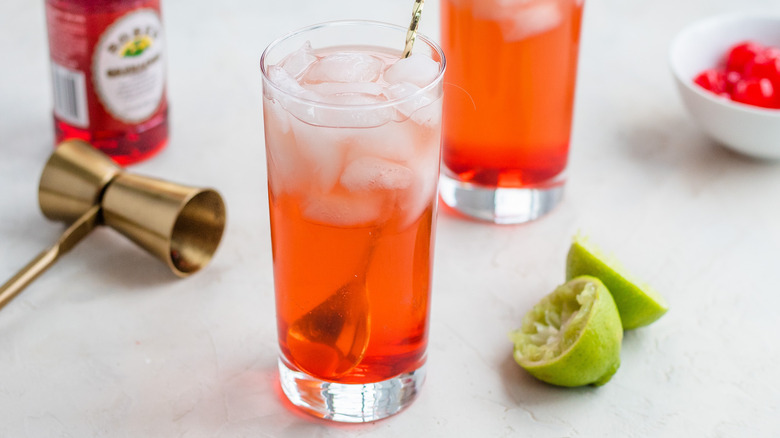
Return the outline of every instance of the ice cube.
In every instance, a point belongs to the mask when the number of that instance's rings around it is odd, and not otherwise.
[[[440,158],[440,135],[436,135],[419,148],[419,155],[411,162],[411,170],[414,175],[413,182],[409,189],[405,190],[399,199],[399,206],[402,212],[402,218],[401,229],[405,228],[415,222],[431,204],[436,195],[438,181]]]
[[[324,224],[343,227],[367,225],[377,221],[383,216],[383,211],[390,207],[385,203],[385,197],[370,193],[356,193],[352,194],[336,193],[329,193],[308,198],[302,205],[302,214],[309,220]]]
[[[536,2],[522,5],[510,14],[503,15],[500,25],[504,38],[508,41],[519,41],[551,30],[558,26],[563,20],[562,14],[557,3],[548,1],[541,2]]]
[[[284,68],[275,65],[268,68],[268,78],[278,89],[268,87],[264,88],[264,96],[277,101],[288,111],[295,117],[310,123],[315,116],[310,104],[301,101],[296,98],[318,101],[324,100],[313,91],[303,88],[294,77],[291,76]]]
[[[370,82],[340,83],[342,82],[324,82],[326,83],[311,84],[303,85],[306,89],[311,90],[323,96],[329,96],[345,94],[359,94],[375,96],[379,96],[383,91],[382,86],[376,83]]]
[[[317,116],[315,108],[311,102],[320,102],[324,100],[323,97],[310,90],[306,90],[293,97],[282,97],[282,104],[294,117],[308,124],[315,125],[317,124]]]
[[[406,82],[401,82],[384,89],[384,93],[390,100],[401,99],[414,95],[414,97],[398,102],[395,107],[401,115],[396,120],[404,120],[411,117],[417,123],[431,126],[437,124],[441,121],[441,108],[439,104],[433,105],[437,98],[436,94],[439,90],[431,90],[426,93],[420,93],[421,88],[414,84]]]
[[[424,87],[433,82],[439,73],[439,63],[424,55],[420,54],[413,54],[407,58],[400,59],[387,69],[384,74],[384,78],[388,83],[393,84],[404,82],[411,83],[420,87]]]
[[[335,186],[342,171],[345,158],[345,148],[348,140],[341,130],[311,125],[303,121],[293,118],[291,122],[291,126],[300,159],[299,165],[301,177],[308,179],[320,190],[325,192],[329,191]]]
[[[284,147],[287,144],[277,144],[267,147],[267,164],[269,177],[268,182],[271,192],[275,196],[279,196],[283,193],[302,193],[307,187],[307,180],[299,175],[300,161],[296,159],[297,155],[294,149],[291,150]],[[271,141],[267,135],[267,141]]]
[[[293,97],[282,95],[278,97],[283,106],[296,118],[310,125],[334,128],[368,128],[382,125],[393,119],[394,111],[391,107],[371,105],[386,102],[386,98],[382,95],[376,96],[368,94],[341,94],[324,96],[312,90],[304,89],[304,91]],[[321,103],[326,105],[318,105],[317,102]]]
[[[361,157],[350,162],[346,167],[339,180],[341,186],[352,192],[356,192],[378,190],[402,190],[410,186],[414,175],[410,169],[395,163],[375,157]]]
[[[315,55],[313,55],[311,43],[308,40],[302,47],[289,55],[282,61],[278,64],[283,68],[293,77],[297,77],[309,68],[317,59]]]
[[[373,82],[378,79],[385,63],[379,58],[363,53],[343,52],[327,55],[320,59],[311,66],[303,77],[303,81],[307,83],[336,82],[343,82],[347,83],[358,82]]]
[[[291,95],[298,95],[306,91],[292,75],[285,69],[277,65],[273,65],[268,68],[268,79],[277,87],[282,91]]]
[[[414,148],[417,140],[414,136],[414,133],[407,124],[391,122],[381,126],[368,129],[353,129],[349,131],[351,135],[347,153],[347,162],[361,157],[372,156],[395,162],[404,165],[414,158]]]
[[[421,90],[421,87],[407,82],[400,82],[383,89],[383,94],[385,94],[388,99],[402,99],[413,95]]]
[[[322,101],[326,103],[354,107],[383,103],[386,99],[380,95],[363,94],[345,93],[343,94],[338,94],[324,95]],[[366,108],[349,108],[347,109],[362,110]]]
[[[290,131],[290,124],[287,112],[284,108],[279,100],[266,97],[263,101],[263,108],[265,112],[264,119],[266,127],[266,135],[268,132],[270,126],[275,131],[284,134]]]
[[[277,196],[284,191],[289,191],[292,184],[285,180],[294,179],[297,162],[295,148],[288,147],[293,140],[290,134],[290,125],[289,116],[280,103],[266,98],[263,103],[264,112],[265,140],[267,147],[267,155],[269,174],[269,184],[272,194]]]
[[[386,98],[382,95],[377,96],[366,94],[339,94],[323,97],[322,101],[334,106],[322,106],[315,108],[315,119],[314,123],[324,126],[343,128],[369,128],[383,125],[393,119],[394,112],[391,107],[373,105],[386,102]]]

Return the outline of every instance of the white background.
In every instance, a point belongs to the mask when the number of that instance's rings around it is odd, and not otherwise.
[[[684,25],[702,16],[749,10],[780,14],[775,0],[587,0],[569,178],[564,203],[544,219],[522,226],[492,226],[459,219],[443,211],[439,217],[427,381],[419,398],[406,412],[370,425],[331,425],[296,412],[281,398],[276,369],[276,347],[261,108],[259,57],[264,47],[280,34],[315,22],[347,18],[375,19],[408,25],[412,0],[235,0],[231,1],[163,0],[163,11],[168,43],[171,143],[161,154],[131,170],[174,181],[217,188],[227,200],[229,221],[223,243],[209,268],[185,280],[175,279],[164,266],[109,229],[98,230],[0,312],[0,437],[335,437],[339,436],[534,437],[776,436],[780,428],[779,274],[780,268],[780,164],[749,160],[712,143],[690,122],[675,91],[667,63],[668,43]],[[606,387],[561,390],[535,381],[514,364],[507,336],[533,304],[563,280],[564,260],[571,236],[580,229],[666,296],[672,309],[654,325],[625,333],[620,370]],[[39,173],[52,149],[51,96],[43,1],[0,0],[0,239],[0,282],[54,241],[64,226],[44,220],[36,202]],[[427,1],[420,30],[438,39],[438,0]]]

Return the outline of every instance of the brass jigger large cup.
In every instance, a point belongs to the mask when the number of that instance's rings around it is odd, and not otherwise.
[[[108,157],[83,141],[69,140],[59,144],[42,171],[38,194],[40,208],[47,218],[69,224],[68,228],[54,245],[43,252],[0,288],[0,309],[4,306],[60,257],[71,249],[98,225],[106,225],[118,231],[164,262],[176,276],[184,277],[197,271],[209,263],[219,244],[226,222],[226,210],[221,196],[214,190],[186,186],[125,172]]]

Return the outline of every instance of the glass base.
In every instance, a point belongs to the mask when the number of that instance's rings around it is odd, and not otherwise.
[[[542,187],[526,188],[505,188],[485,187],[459,181],[442,174],[440,181],[440,195],[443,202],[456,211],[469,217],[498,224],[517,224],[532,221],[546,214],[559,204],[563,197],[564,181]]]
[[[358,423],[376,421],[395,414],[409,405],[416,397],[425,378],[425,365],[412,372],[405,373],[385,381],[366,384],[345,384],[323,381],[290,368],[280,358],[279,369],[281,386],[288,399],[295,405],[314,416],[339,422]]]

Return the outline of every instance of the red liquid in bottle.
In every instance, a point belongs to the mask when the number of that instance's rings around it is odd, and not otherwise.
[[[148,158],[161,150],[168,141],[168,108],[166,94],[165,41],[160,15],[160,0],[45,0],[53,85],[55,138],[57,143],[68,138],[79,138],[87,141],[122,165],[134,163]]]

